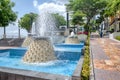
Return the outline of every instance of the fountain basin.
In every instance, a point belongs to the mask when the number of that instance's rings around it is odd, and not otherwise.
[[[78,38],[79,37],[68,37],[65,39],[65,43],[68,44],[79,44],[80,42]]]
[[[58,47],[58,43],[56,46],[55,44],[55,54],[58,60],[54,60],[54,61],[43,63],[27,64],[22,62],[21,59],[27,50],[27,48],[16,48],[10,49],[0,50],[0,73],[10,74],[10,75],[14,74],[15,76],[22,75],[22,77],[25,77],[40,78],[36,80],[39,80],[50,79],[54,80],[59,79],[59,80],[63,80],[68,79],[66,80],[71,80],[73,75],[75,76],[76,74],[76,72],[81,73],[77,71],[81,71],[80,70],[76,70],[77,65],[78,67],[79,62],[82,64],[82,60],[80,59],[84,59],[80,56],[82,56],[80,52],[75,52],[77,53],[73,52],[63,51],[62,55],[60,51],[61,50],[56,50],[56,49],[60,47],[60,44]],[[76,54],[79,54],[79,58],[76,58]],[[68,46],[69,50],[71,47]],[[71,58],[70,55],[75,57],[73,57]],[[80,67],[81,67],[80,65],[79,68],[77,69],[81,69]],[[69,56],[69,57],[67,56],[68,54]],[[77,75],[81,76],[79,74]],[[35,80],[37,79],[32,79]],[[46,76],[47,74],[47,78]],[[14,80],[13,78],[12,80]]]
[[[24,61],[22,62],[31,63],[37,63],[51,61],[56,59],[56,56],[55,58],[53,47],[51,43],[49,38],[47,37],[41,37],[39,38],[34,38],[34,39],[29,46],[27,51],[24,56],[22,60]]]

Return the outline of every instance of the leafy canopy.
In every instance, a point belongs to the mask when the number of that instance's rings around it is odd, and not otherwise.
[[[77,11],[79,11],[83,13],[83,15],[84,13],[87,20],[85,21],[87,21],[85,25],[88,31],[89,29],[90,20],[92,20],[92,18],[98,14],[103,10],[104,10],[104,9],[107,4],[107,1],[106,3],[107,0],[70,0],[70,2],[67,6],[68,10],[76,12]]]
[[[38,15],[34,13],[28,13],[30,14],[26,14],[20,19],[19,23],[20,27],[25,29],[30,33],[31,32],[32,24],[36,19],[36,18]]]
[[[120,0],[107,0],[109,1],[107,6],[105,10],[105,14],[104,15],[108,17],[109,16],[113,16],[117,13],[116,12],[120,10]]]
[[[83,18],[85,15],[79,11],[76,11],[72,16],[72,21],[73,25],[82,25],[84,20]]]
[[[61,14],[60,16],[57,12],[56,14],[52,14],[55,19],[57,27],[66,25],[66,23],[65,19]]]
[[[16,13],[12,10],[12,6],[13,8],[15,4],[9,0],[0,0],[0,27],[4,27],[8,25],[10,25],[8,24],[16,20],[17,16]]]

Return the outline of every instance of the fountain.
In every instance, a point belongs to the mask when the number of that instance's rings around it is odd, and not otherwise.
[[[78,38],[74,33],[73,30],[70,35],[71,36],[69,36],[65,39],[65,43],[68,44],[79,44],[80,42]]]
[[[54,54],[54,52],[52,44],[53,40],[52,42],[50,41],[54,39],[52,38],[56,35],[52,32],[55,30],[56,30],[56,25],[53,17],[50,13],[44,12],[42,12],[38,18],[35,24],[34,28],[35,32],[32,33],[35,33],[36,37],[35,35],[34,39],[29,46],[28,50],[25,54],[22,60],[24,61],[22,62],[32,63],[36,63],[45,62],[53,60],[57,59],[56,58]]]
[[[23,58],[23,60],[24,62],[33,63],[45,62],[49,61],[54,60],[56,59],[54,55],[53,47],[52,46],[49,39],[44,37],[40,38],[35,38],[31,44],[30,45],[28,50]]]
[[[28,36],[24,41],[22,45],[22,47],[28,47],[33,40],[32,36]]]
[[[0,80],[23,80],[30,80],[28,79],[35,80],[73,80],[71,79],[78,80],[78,79],[80,80],[80,72],[78,71],[81,71],[82,67],[83,58],[81,54],[81,50],[83,49],[84,45],[83,43],[80,44],[79,41],[76,40],[79,44],[64,44],[63,42],[58,44],[58,43],[56,45],[56,42],[60,42],[64,40],[57,36],[56,32],[57,31],[56,24],[55,20],[51,14],[47,12],[44,12],[40,11],[40,14],[36,21],[33,25],[33,32],[31,32],[35,35],[31,36],[28,36],[23,43],[22,47],[6,49],[0,50],[0,77],[1,75]],[[70,42],[70,43],[74,43],[72,42],[74,38],[77,39],[76,36],[70,36],[68,38]],[[73,35],[73,33],[71,34]],[[77,66],[77,70],[76,68]]]
[[[35,27],[35,32],[38,38],[39,37],[44,36],[53,38],[54,35],[55,37],[54,31],[58,30],[57,29],[55,20],[54,16],[51,15],[53,14],[46,12],[41,12],[39,17],[38,17],[35,25],[36,29]]]

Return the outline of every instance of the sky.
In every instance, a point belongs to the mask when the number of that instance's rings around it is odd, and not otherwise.
[[[43,11],[46,11],[54,13],[59,13],[65,17],[66,8],[64,4],[67,4],[68,2],[68,0],[10,0],[15,3],[15,6],[11,9],[13,9],[13,11],[17,12],[18,17],[15,23],[15,25],[11,24],[7,27],[6,28],[6,32],[8,36],[13,36],[11,37],[18,36],[18,25],[17,21],[26,14],[31,12],[35,13],[39,13],[38,14]],[[21,35],[23,36],[27,36],[27,34],[26,30],[22,29],[21,30]],[[0,28],[0,38],[3,34],[3,28]]]
[[[44,9],[45,11],[46,9],[50,11],[51,9],[51,11],[55,11],[58,12],[56,11],[60,12],[61,10],[61,13],[65,12],[65,8],[64,4],[65,4],[69,1],[65,0],[10,0],[15,3],[15,7],[12,9],[16,12],[18,12],[18,18],[22,17],[24,14],[32,12],[37,13],[38,13],[42,10]]]

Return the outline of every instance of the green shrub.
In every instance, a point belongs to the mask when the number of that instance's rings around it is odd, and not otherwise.
[[[81,79],[82,80],[89,80],[90,72],[90,66],[89,68],[90,64],[90,55],[89,46],[90,40],[90,36],[88,34],[88,37],[85,43],[84,57],[84,61],[82,66]]]
[[[120,36],[116,36],[115,38],[120,41]]]
[[[88,38],[85,42],[85,45],[89,46],[89,41]]]

